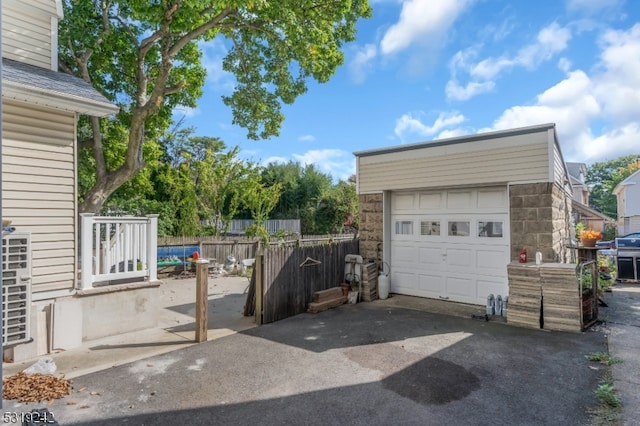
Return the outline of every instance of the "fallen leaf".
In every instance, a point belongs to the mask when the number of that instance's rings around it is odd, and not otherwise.
[[[38,373],[34,374],[28,374],[21,372],[11,376],[7,377],[3,379],[3,395],[5,399],[14,399],[20,402],[35,402],[48,401],[50,404],[53,400],[58,399],[70,394],[72,390],[71,381],[63,378]]]

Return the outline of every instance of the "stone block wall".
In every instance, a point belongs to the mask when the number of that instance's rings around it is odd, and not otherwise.
[[[569,238],[569,231],[571,224],[571,206],[570,199],[559,186],[553,183],[532,183],[514,185],[510,186],[510,216],[511,238],[511,260],[517,260],[519,252],[524,248],[526,249],[530,260],[534,260],[536,251],[541,251],[543,262],[568,262],[569,254],[566,244]]]
[[[373,259],[377,261],[382,261],[383,227],[383,193],[378,194],[367,194],[359,196],[359,217],[360,225],[359,229],[360,245],[360,255],[365,259]]]

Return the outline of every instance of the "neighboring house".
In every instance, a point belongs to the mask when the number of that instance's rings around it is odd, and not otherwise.
[[[567,162],[566,164],[573,190],[573,200],[572,202],[574,223],[582,222],[590,230],[605,231],[605,225],[615,223],[615,219],[609,217],[589,207],[589,195],[590,191],[586,181],[587,166],[583,163],[577,163]]]
[[[640,170],[638,170],[617,185],[613,191],[617,198],[618,223],[618,235],[624,235],[635,232],[640,232]]]
[[[10,319],[3,322],[4,340],[11,329],[11,315],[23,312],[28,319],[26,337],[18,344],[4,345],[4,358],[17,361],[46,353],[55,348],[65,349],[79,345],[83,339],[96,331],[87,325],[88,320],[103,326],[110,320],[100,316],[100,309],[94,309],[95,299],[78,297],[79,220],[77,202],[77,154],[76,125],[79,115],[105,116],[116,112],[117,108],[91,86],[80,79],[57,71],[57,24],[62,15],[61,0],[2,0],[2,218],[10,221],[16,232],[3,238],[25,234],[30,240],[16,257],[24,256],[25,272],[16,277],[10,271],[3,274],[5,295],[11,280],[32,286],[25,305],[19,311],[3,312]],[[11,262],[12,256],[3,250],[3,269]]]
[[[567,162],[566,164],[573,190],[573,199],[583,205],[588,206],[589,204],[589,189],[586,183],[586,178],[587,168],[586,164],[582,163]]]
[[[553,123],[536,126],[357,152],[357,187],[360,203],[360,254],[365,258],[383,260],[391,271],[391,292],[482,305],[490,294],[509,295],[507,264],[518,259],[519,251],[526,248],[530,262],[535,259],[535,253],[540,250],[544,262],[569,262],[571,254],[567,247],[571,232],[571,201],[573,194]]]

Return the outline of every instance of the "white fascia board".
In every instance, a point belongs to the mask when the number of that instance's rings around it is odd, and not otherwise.
[[[34,87],[10,81],[3,81],[2,90],[2,97],[33,104],[92,116],[101,117],[116,113],[119,109],[117,106],[110,103],[101,102],[82,97],[54,91]]]

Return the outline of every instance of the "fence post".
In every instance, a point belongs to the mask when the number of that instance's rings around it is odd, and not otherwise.
[[[157,281],[157,232],[158,214],[151,214],[147,216],[148,220],[147,229],[147,266],[149,273],[149,282]]]
[[[196,261],[196,318],[195,341],[199,343],[207,340],[208,320],[207,316],[208,302],[208,267],[209,261],[204,259]]]
[[[262,313],[263,307],[263,286],[264,280],[263,255],[256,255],[255,260],[255,273],[256,277],[255,290],[255,322],[258,326],[263,324],[263,317]]]
[[[94,213],[80,213],[80,228],[81,270],[80,289],[85,290],[92,288],[93,260],[93,221]]]

